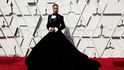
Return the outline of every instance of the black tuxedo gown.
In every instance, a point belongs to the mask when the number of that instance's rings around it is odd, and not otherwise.
[[[56,15],[56,19],[51,19],[51,17],[52,15],[49,15],[48,18],[47,29],[49,29],[49,27],[57,27],[59,29],[58,32],[50,32],[39,41],[32,50],[29,55],[26,59],[25,62],[27,66],[27,70],[98,70],[99,66],[100,66],[99,62],[89,59],[88,56],[78,51],[72,43],[67,39],[66,38],[62,32],[60,31],[66,27],[63,20],[63,16],[62,16],[58,14],[52,14],[54,15]]]

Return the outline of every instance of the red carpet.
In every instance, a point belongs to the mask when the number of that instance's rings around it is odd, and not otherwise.
[[[102,67],[101,66],[100,70],[124,70],[124,58],[95,58],[97,59],[93,59],[99,61],[101,63]]]
[[[23,57],[0,57],[0,70],[26,70],[26,65],[24,63],[25,58]]]
[[[24,63],[25,58],[23,57],[14,57],[16,58],[12,57],[0,57],[0,70],[26,70],[26,65]],[[100,70],[124,70],[124,58],[94,58],[92,59],[97,60],[102,64],[102,68],[101,66]]]

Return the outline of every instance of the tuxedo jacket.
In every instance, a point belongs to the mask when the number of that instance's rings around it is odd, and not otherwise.
[[[66,27],[65,23],[64,22],[64,17],[62,15],[58,14],[50,14],[52,15],[48,15],[47,30],[48,29],[49,31],[49,27],[57,27],[58,29],[58,31],[60,31]],[[52,16],[56,16],[55,17],[53,20]]]

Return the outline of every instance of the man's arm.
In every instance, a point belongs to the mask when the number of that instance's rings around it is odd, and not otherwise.
[[[61,23],[60,30],[63,30],[66,26],[64,21],[64,17],[62,15]]]
[[[48,15],[47,25],[46,26],[49,31],[50,24],[49,19],[50,19],[50,15]]]

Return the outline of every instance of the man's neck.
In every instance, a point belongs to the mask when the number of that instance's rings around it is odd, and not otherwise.
[[[57,15],[59,13],[53,13],[53,15]]]

